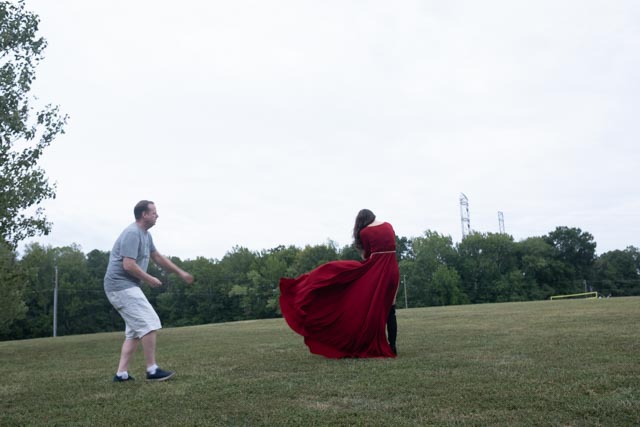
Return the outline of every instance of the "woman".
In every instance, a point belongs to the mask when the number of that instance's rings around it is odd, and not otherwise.
[[[395,357],[395,312],[392,308],[398,287],[399,273],[395,250],[395,233],[390,223],[377,221],[371,210],[363,209],[357,215],[353,232],[354,244],[363,257],[363,261],[332,261],[294,279],[280,278],[280,306],[284,317],[291,328],[301,335],[312,353],[331,358],[356,357]],[[385,325],[389,319],[389,343],[385,335]]]

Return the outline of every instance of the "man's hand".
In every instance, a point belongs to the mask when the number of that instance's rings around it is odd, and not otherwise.
[[[180,274],[181,279],[186,283],[190,285],[191,284],[193,283],[194,279],[192,275],[186,272],[182,271]]]
[[[166,257],[157,251],[151,252],[151,257],[155,263],[159,265],[160,267],[176,274],[187,284],[192,284],[194,280],[193,276],[181,269],[177,266],[170,260]]]
[[[158,278],[151,276],[150,280],[149,278],[148,284],[152,287],[157,288],[162,286],[162,283]]]

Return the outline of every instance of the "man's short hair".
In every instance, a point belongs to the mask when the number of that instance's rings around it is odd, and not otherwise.
[[[135,205],[134,210],[134,216],[136,220],[139,220],[142,216],[143,212],[145,212],[149,209],[149,205],[154,203],[153,201],[145,200],[141,200]]]

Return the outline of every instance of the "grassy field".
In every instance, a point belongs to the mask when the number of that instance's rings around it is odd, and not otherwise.
[[[161,330],[159,337],[158,360],[161,367],[178,371],[174,380],[151,384],[143,380],[144,364],[141,351],[136,354],[131,371],[138,381],[118,384],[112,382],[123,334],[112,333],[5,342],[0,342],[0,425],[71,425],[94,426],[133,425],[188,425],[270,426],[325,425],[401,426],[418,425],[453,426],[640,426],[640,298],[613,299],[528,302],[398,310],[399,338],[397,359],[330,360],[309,354],[300,337],[291,332],[282,319],[238,322]]]

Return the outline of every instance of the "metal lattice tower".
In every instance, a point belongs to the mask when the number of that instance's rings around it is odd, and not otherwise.
[[[460,211],[462,231],[462,238],[464,238],[471,233],[468,200],[467,196],[463,193],[460,193],[460,199],[459,197],[460,207]]]
[[[503,234],[505,233],[504,218],[503,212],[499,211],[498,212],[498,217],[499,229],[499,233]]]

